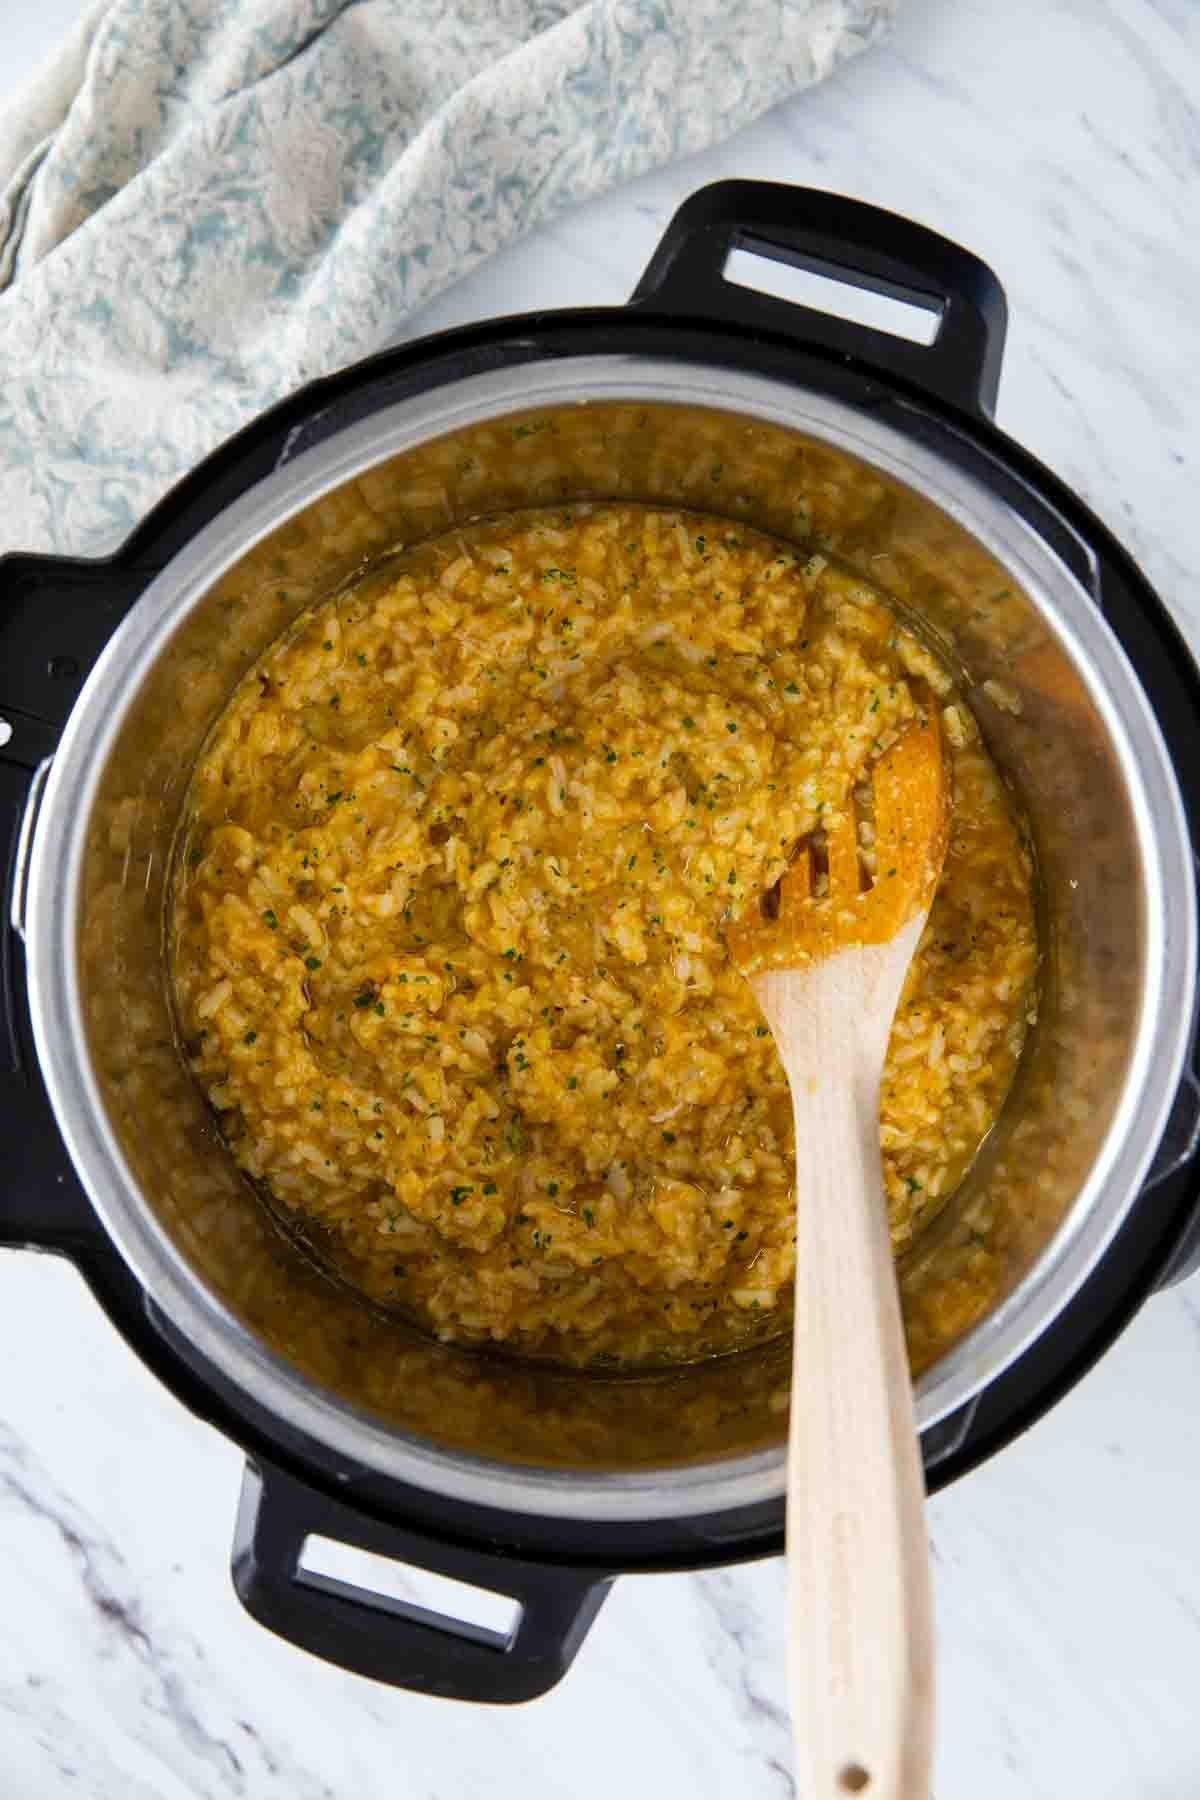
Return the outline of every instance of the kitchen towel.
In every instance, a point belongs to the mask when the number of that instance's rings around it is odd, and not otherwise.
[[[701,149],[827,73],[884,31],[897,0],[308,0],[94,0],[73,37],[0,123],[0,547],[99,554],[114,548],[170,484],[251,416],[306,380],[346,364],[386,342],[408,314],[499,246],[560,211],[671,157]]]

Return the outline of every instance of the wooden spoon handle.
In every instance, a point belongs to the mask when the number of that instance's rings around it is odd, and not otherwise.
[[[844,956],[834,957],[801,977],[764,977],[763,986],[803,981],[803,1006],[774,1004],[768,991],[759,994],[791,1077],[797,1145],[807,1147],[798,1169],[796,1313],[789,1446],[787,1528],[790,1693],[796,1748],[797,1791],[803,1800],[929,1800],[933,1729],[933,1628],[922,1470],[882,1186],[878,1129],[878,1092],[886,1035],[919,924],[900,943],[853,953],[860,967],[848,973]],[[881,982],[895,986],[891,1005],[880,1005]]]

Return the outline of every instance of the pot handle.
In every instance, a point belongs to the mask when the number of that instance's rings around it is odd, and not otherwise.
[[[66,559],[16,553],[0,558],[0,878],[4,913],[0,921],[0,1077],[26,1081],[29,1061],[23,1040],[23,976],[16,937],[23,932],[24,889],[30,845],[41,789],[62,729],[83,682],[117,624],[150,576],[112,560]]]
[[[991,419],[994,411],[1007,324],[1006,298],[997,276],[979,258],[926,227],[860,201],[822,191],[777,183],[732,180],[711,184],[690,197],[674,215],[633,295],[630,304],[776,334],[882,370],[962,410]],[[724,272],[731,252],[738,249],[903,301],[939,316],[933,342],[923,344],[804,305],[773,297],[729,281]]]
[[[23,1127],[9,1133],[0,1180],[0,1249],[41,1249],[65,1254],[81,1266],[107,1241],[74,1172],[46,1097],[30,1036],[22,942],[25,879],[30,841],[49,759],[28,766],[56,737],[43,720],[0,707],[5,743],[0,749],[0,1107],[0,1116]]]
[[[535,1699],[555,1686],[570,1666],[611,1585],[613,1572],[564,1568],[431,1539],[409,1527],[383,1523],[303,1483],[263,1459],[246,1465],[233,1554],[233,1581],[242,1605],[258,1622],[295,1645],[352,1672],[415,1692],[475,1702],[512,1703]],[[305,1543],[312,1534],[514,1599],[520,1611],[509,1632],[493,1630],[302,1568]]]
[[[118,559],[85,560],[16,553],[0,558],[0,1029],[0,1090],[5,1118],[24,1119],[26,1127],[8,1142],[0,1184],[0,1247],[59,1251],[88,1268],[107,1242],[87,1199],[60,1138],[40,1077],[30,1037],[22,946],[25,886],[31,843],[43,785],[63,727],[84,680],[115,628],[157,570]]]
[[[117,624],[149,577],[115,563],[14,554],[0,558],[0,867],[4,906],[0,927],[0,1072],[22,1075],[26,1062],[19,1027],[22,976],[14,934],[23,936],[25,884],[32,833],[42,789],[59,736],[83,682]]]
[[[16,553],[0,557],[0,714],[12,722],[12,733],[0,750],[4,759],[32,769],[53,749],[85,679],[116,628],[157,572],[159,566],[138,566],[121,558],[79,559]]]

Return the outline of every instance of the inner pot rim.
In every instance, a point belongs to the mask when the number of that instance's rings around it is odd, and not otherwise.
[[[31,1016],[44,1079],[68,1150],[108,1234],[148,1294],[202,1356],[294,1430],[386,1476],[447,1496],[513,1512],[602,1520],[680,1518],[777,1501],[784,1490],[784,1447],[710,1463],[606,1473],[534,1468],[443,1449],[382,1424],[317,1387],[263,1344],[200,1282],[138,1190],[109,1123],[87,1052],[76,946],[87,826],[107,757],[146,674],[193,606],[262,538],[327,493],[378,463],[464,427],[513,413],[592,400],[701,406],[803,433],[860,458],[939,507],[1007,569],[1051,627],[1081,676],[1118,755],[1141,852],[1145,929],[1142,1005],[1122,1092],[1100,1151],[1068,1214],[1041,1256],[1002,1303],[919,1379],[916,1390],[918,1428],[926,1429],[963,1406],[1012,1363],[1067,1304],[1100,1259],[1136,1197],[1165,1127],[1186,1054],[1190,1010],[1170,1000],[1193,992],[1196,974],[1196,910],[1187,825],[1170,757],[1151,706],[1115,637],[1074,575],[1027,523],[985,485],[878,418],[815,392],[699,362],[607,353],[495,371],[395,402],[277,469],[207,524],[154,580],[109,642],[77,701],[52,764],[35,836],[29,882],[27,940]]]

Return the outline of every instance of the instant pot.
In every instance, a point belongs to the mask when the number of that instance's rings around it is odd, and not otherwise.
[[[676,215],[627,307],[537,313],[458,330],[387,352],[304,390],[243,431],[173,490],[115,556],[99,562],[12,555],[0,562],[0,792],[12,919],[0,959],[0,1087],[7,1161],[0,1243],[69,1256],[131,1346],[188,1408],[243,1446],[248,1464],[232,1559],[235,1587],[254,1618],[321,1657],[398,1686],[462,1698],[513,1702],[545,1692],[569,1666],[615,1574],[729,1563],[782,1549],[788,1348],[783,1344],[644,1375],[569,1370],[438,1344],[358,1299],[276,1224],[237,1172],[177,1051],[163,964],[163,911],[180,808],[199,745],[241,675],[300,611],[388,550],[497,511],[607,498],[713,511],[836,556],[909,610],[951,663],[1030,824],[1042,898],[1040,1013],[1009,1101],[968,1180],[899,1266],[927,1480],[938,1489],[1005,1445],[1076,1382],[1149,1294],[1200,1263],[1195,848],[1200,817],[1200,684],[1181,638],[1135,564],[1076,496],[991,423],[1006,325],[1002,288],[982,262],[924,228],[835,195],[733,181],[700,191]],[[512,1596],[521,1612],[510,1633],[490,1632],[314,1572],[301,1558],[314,1534]],[[931,315],[932,341],[922,345],[734,285],[724,271],[736,247],[906,300]]]

